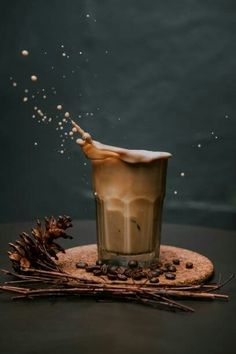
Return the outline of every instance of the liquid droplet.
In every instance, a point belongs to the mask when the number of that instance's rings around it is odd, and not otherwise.
[[[22,50],[21,53],[23,56],[28,56],[29,55],[29,51],[27,50]]]
[[[35,75],[31,75],[31,80],[32,82],[36,82],[38,79],[39,78]]]

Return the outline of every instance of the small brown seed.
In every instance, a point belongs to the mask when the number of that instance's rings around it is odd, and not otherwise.
[[[167,262],[163,265],[167,268],[171,266],[171,263],[169,262]]]
[[[168,271],[171,272],[176,272],[176,267],[173,265],[172,265],[168,267]]]
[[[109,274],[114,274],[115,276],[118,272],[117,271],[118,267],[116,266],[109,266],[108,269]]]
[[[134,268],[138,267],[138,262],[135,260],[131,260],[128,262],[128,265],[130,268]]]
[[[76,264],[76,268],[78,268],[83,269],[87,267],[89,265],[85,262],[81,261],[77,263]]]
[[[94,266],[90,265],[89,265],[85,268],[86,272],[93,272],[94,268]]]
[[[174,258],[176,259],[173,259],[173,264],[175,265],[179,265],[180,264],[180,260],[178,258]]]
[[[120,274],[124,274],[125,270],[127,269],[123,267],[118,267],[117,269],[117,273]]]
[[[164,266],[160,268],[163,272],[168,272],[168,268]]]
[[[102,274],[101,268],[100,270],[95,269],[93,272],[94,275],[97,276],[101,276]]]
[[[142,274],[138,272],[139,273],[134,273],[132,274],[132,278],[135,280],[141,280],[142,278]]]
[[[109,280],[116,280],[117,278],[118,277],[114,274],[112,274],[108,273],[107,276]]]
[[[159,282],[159,278],[158,277],[154,277],[150,279],[150,283],[158,283]]]
[[[130,278],[132,275],[132,270],[130,269],[125,269],[124,274],[126,277]]]
[[[193,263],[191,262],[186,262],[186,265],[185,265],[187,269],[192,269],[193,267]]]
[[[101,267],[102,274],[105,275],[107,274],[108,270],[108,266],[105,264],[104,263]]]
[[[117,278],[120,280],[125,281],[127,280],[127,277],[123,274],[117,274]]]
[[[166,279],[170,280],[174,280],[176,277],[176,275],[172,273],[165,273],[165,275]]]

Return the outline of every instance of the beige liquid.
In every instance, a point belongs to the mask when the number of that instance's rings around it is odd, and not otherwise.
[[[91,160],[93,168],[93,185],[95,194],[97,214],[97,224],[98,246],[100,258],[104,259],[109,258],[109,255],[133,255],[152,254],[154,258],[158,256],[160,241],[162,207],[165,193],[165,187],[167,164],[169,158],[171,154],[163,152],[156,152],[141,150],[130,150],[102,144],[91,139],[91,136],[83,131],[74,123],[84,138],[77,140],[87,157]]]

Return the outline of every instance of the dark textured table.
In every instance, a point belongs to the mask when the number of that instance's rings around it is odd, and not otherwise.
[[[9,295],[0,294],[0,352],[4,354],[48,354],[61,353],[74,354],[105,353],[154,354],[177,353],[186,354],[216,354],[232,354],[236,352],[235,337],[235,316],[236,312],[235,289],[235,279],[222,290],[230,295],[230,302],[185,301],[197,311],[193,314],[185,313],[175,313],[153,309],[136,304],[104,302],[98,303],[92,300],[79,300],[71,297],[56,299],[40,299],[29,301],[11,301]],[[221,273],[223,277],[228,277],[236,268],[236,232],[177,225],[163,225],[162,243],[191,249],[206,255],[214,262],[216,271],[215,279]],[[1,268],[10,267],[6,254],[8,242],[15,240],[19,232],[30,230],[31,223],[0,224]],[[95,242],[95,223],[91,221],[80,221],[74,223],[74,227],[71,232],[75,239],[62,242],[65,247],[70,247]]]

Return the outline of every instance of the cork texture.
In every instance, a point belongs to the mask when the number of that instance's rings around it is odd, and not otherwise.
[[[206,257],[193,251],[172,246],[162,245],[160,249],[160,261],[163,263],[169,262],[171,263],[173,259],[177,258],[180,260],[180,264],[176,266],[176,280],[167,280],[164,275],[159,276],[159,282],[157,286],[185,286],[202,283],[211,277],[214,271],[213,263]],[[103,283],[120,283],[120,281],[111,281],[105,276],[99,277],[87,272],[83,269],[76,269],[76,263],[82,261],[93,265],[97,259],[97,244],[92,244],[90,245],[80,246],[69,249],[66,250],[65,254],[61,253],[58,254],[58,262],[64,271],[74,276],[78,276],[83,279],[92,280]],[[121,284],[123,285],[128,284],[140,284],[144,283],[148,284],[148,281],[144,280],[135,280],[129,279]],[[187,270],[185,266],[186,262],[193,262],[193,268]]]

